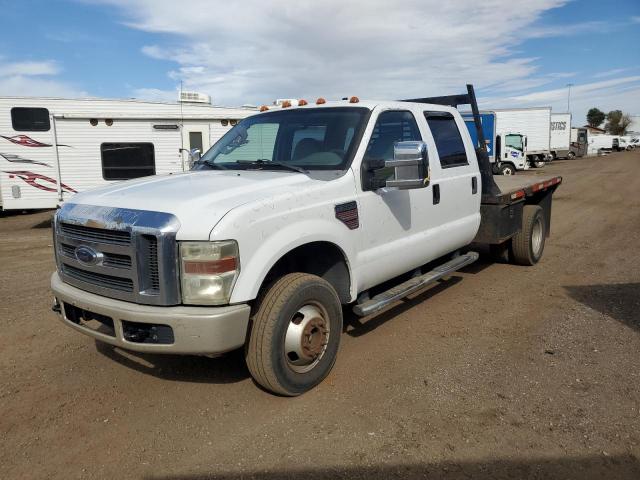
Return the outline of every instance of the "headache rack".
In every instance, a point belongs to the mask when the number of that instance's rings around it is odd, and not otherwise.
[[[495,182],[491,166],[486,148],[486,144],[481,124],[480,116],[473,85],[467,83],[467,93],[463,94],[444,96],[408,99],[400,100],[407,102],[433,104],[449,106],[456,108],[460,105],[470,105],[478,138],[479,146],[476,147],[476,151],[481,177],[483,196],[496,196],[501,194],[500,189]]]

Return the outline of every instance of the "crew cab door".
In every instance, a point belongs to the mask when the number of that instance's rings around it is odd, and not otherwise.
[[[362,141],[367,144],[360,167],[360,185],[358,196],[360,223],[357,263],[359,284],[357,288],[361,291],[410,270],[427,261],[437,249],[436,244],[428,238],[437,231],[438,221],[434,212],[439,207],[434,201],[432,187],[403,190],[385,187],[385,181],[393,176],[393,169],[385,167],[370,171],[366,170],[368,162],[393,159],[394,144],[400,141],[423,140],[423,129],[419,128],[416,113],[409,110],[383,110],[375,117],[375,111]],[[435,149],[429,144],[429,155],[435,155]],[[432,179],[438,177],[437,172],[432,171]]]
[[[439,190],[439,204],[430,212],[434,217],[434,221],[442,231],[442,235],[437,236],[442,239],[444,247],[436,251],[441,255],[469,244],[475,236],[480,222],[481,180],[472,140],[460,116],[444,111],[427,110],[423,112],[431,140],[427,140],[437,150],[437,156],[433,156],[430,162],[433,176],[437,170],[437,177],[431,181],[432,188]]]

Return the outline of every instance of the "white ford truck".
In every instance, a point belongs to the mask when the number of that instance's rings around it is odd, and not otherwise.
[[[52,275],[53,307],[65,324],[96,339],[124,349],[151,353],[217,355],[244,346],[247,365],[256,382],[276,394],[295,396],[309,390],[327,376],[335,362],[343,326],[343,306],[349,305],[357,315],[369,315],[477,260],[478,254],[467,247],[474,242],[490,244],[494,255],[517,264],[533,265],[540,259],[549,230],[552,194],[561,181],[561,177],[496,177],[496,184],[485,152],[474,145],[456,105],[469,103],[479,119],[472,85],[464,95],[384,102],[349,100],[290,106],[287,102],[241,121],[197,161],[192,172],[142,178],[79,194],[61,206],[53,221],[57,271]],[[485,145],[482,130],[478,129],[478,145]]]

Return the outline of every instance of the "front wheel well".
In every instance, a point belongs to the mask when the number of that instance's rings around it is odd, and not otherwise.
[[[260,290],[276,281],[285,275],[291,273],[306,273],[316,275],[327,281],[335,290],[342,304],[350,303],[351,299],[350,287],[351,283],[348,265],[343,251],[336,245],[330,242],[319,241],[321,242],[313,242],[294,248],[277,261],[269,271],[261,285]]]

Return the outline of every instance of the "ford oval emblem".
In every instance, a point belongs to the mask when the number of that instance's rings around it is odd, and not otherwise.
[[[91,248],[86,246],[80,246],[75,249],[74,254],[76,259],[80,262],[89,265],[94,265],[98,263],[101,259],[102,255]]]

